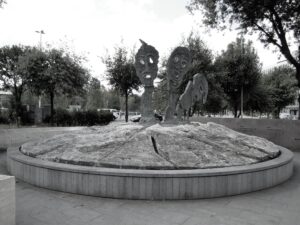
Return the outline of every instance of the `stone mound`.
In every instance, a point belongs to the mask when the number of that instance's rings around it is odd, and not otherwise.
[[[148,127],[138,124],[113,123],[107,126],[92,127],[66,134],[58,135],[51,138],[36,142],[30,142],[22,145],[20,151],[24,154],[32,157],[55,162],[70,164],[100,167],[147,169],[186,169],[213,168],[233,166],[247,165],[272,159],[278,156],[282,147],[278,146],[267,140],[259,137],[246,135],[232,130],[224,126],[213,123],[202,124],[200,123],[193,123],[181,125],[156,124]]]

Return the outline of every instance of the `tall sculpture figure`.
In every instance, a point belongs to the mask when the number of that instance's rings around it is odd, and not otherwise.
[[[141,122],[149,122],[155,119],[154,118],[152,103],[152,96],[154,89],[153,81],[157,77],[159,53],[154,47],[141,40],[142,45],[135,56],[135,62],[134,67],[135,65],[136,72],[141,82],[145,89],[144,93],[142,97],[142,117]]]
[[[198,102],[199,103],[205,104],[207,99],[208,91],[208,82],[205,76],[202,74],[197,73],[193,76],[193,80],[190,80],[187,85],[184,92],[179,98],[176,108],[177,117],[179,120],[183,118],[182,117],[185,110],[187,113],[186,118],[188,121],[189,117],[189,113],[188,112],[191,107],[193,107],[194,104]]]
[[[172,53],[167,63],[167,73],[168,85],[169,97],[167,111],[166,109],[165,121],[169,121],[174,119],[175,109],[176,111],[176,106],[178,102],[180,94],[180,90],[179,89],[182,83],[184,77],[187,72],[188,71],[191,64],[191,56],[189,50],[185,47],[177,47]]]

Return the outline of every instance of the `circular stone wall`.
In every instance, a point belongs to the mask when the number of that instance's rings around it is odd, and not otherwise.
[[[11,174],[24,181],[37,186],[54,190],[79,194],[104,197],[130,199],[164,200],[171,199],[191,199],[208,198],[240,194],[268,188],[286,181],[292,175],[293,169],[293,155],[288,149],[280,148],[280,155],[273,159],[266,161],[249,165],[218,168],[176,170],[162,170],[124,169],[93,167],[73,165],[52,162],[30,157],[23,154],[17,149],[8,149],[7,160],[8,168]]]

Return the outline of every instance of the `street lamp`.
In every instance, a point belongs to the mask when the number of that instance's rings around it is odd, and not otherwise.
[[[243,102],[244,96],[244,82],[246,85],[246,81],[245,83],[244,78],[245,74],[243,70],[243,64],[242,66],[244,59],[245,51],[244,42],[244,38],[242,34],[241,41],[241,49],[240,56],[242,60],[242,64],[241,64],[239,69],[242,74],[242,81],[241,90],[241,94],[240,99],[241,97],[240,114],[242,120],[243,118],[243,110],[244,100]]]
[[[41,52],[42,50],[42,35],[46,33],[42,30],[38,31],[35,31],[35,32],[40,34],[39,48]],[[38,97],[38,107],[41,108],[41,104],[42,98],[40,94]]]
[[[38,31],[35,31],[35,32],[40,34],[40,38],[39,47],[41,51],[42,49],[42,35],[46,33],[42,30]]]

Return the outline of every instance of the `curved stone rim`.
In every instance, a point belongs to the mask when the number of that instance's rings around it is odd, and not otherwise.
[[[287,164],[293,160],[293,153],[289,150],[285,148],[281,147],[280,150],[280,154],[278,157],[263,162],[246,165],[238,166],[211,168],[200,169],[158,170],[136,169],[113,168],[97,167],[93,167],[69,164],[60,163],[38,159],[23,154],[16,148],[9,148],[7,156],[12,159],[25,164],[39,167],[44,168],[62,171],[75,172],[79,172],[87,174],[96,174],[116,176],[127,176],[150,177],[184,177],[203,176],[201,177],[210,176],[221,176],[252,172],[266,170],[278,167]]]
[[[53,190],[72,193],[101,197],[124,199],[155,200],[180,200],[210,198],[242,194],[264,189],[280,184],[289,179],[293,172],[293,153],[282,147],[280,157],[271,160],[246,166],[227,167],[207,169],[179,170],[140,170],[91,167],[65,164],[52,162],[34,158],[24,155],[15,148],[9,148],[7,156],[7,166],[11,174],[24,181],[36,186]]]

